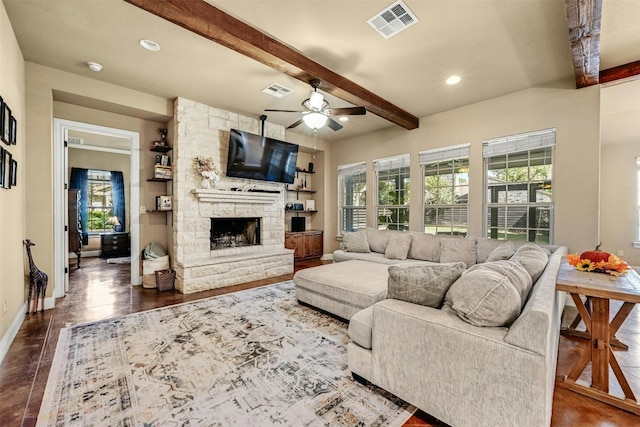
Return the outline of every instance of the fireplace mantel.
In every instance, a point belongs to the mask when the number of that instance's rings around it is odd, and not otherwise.
[[[249,192],[243,191],[238,191],[219,189],[194,189],[193,192],[200,202],[215,203],[237,203],[260,204],[270,204],[275,203],[282,198],[281,192],[275,193]]]

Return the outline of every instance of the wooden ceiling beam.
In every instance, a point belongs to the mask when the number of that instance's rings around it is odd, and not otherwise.
[[[640,61],[637,61],[623,65],[614,67],[600,71],[599,76],[599,83],[606,83],[635,76],[640,75]]]
[[[600,36],[602,5],[602,0],[565,0],[566,13],[568,20],[570,41],[573,59],[574,72],[577,88],[587,87],[599,83],[600,47]]]
[[[202,0],[124,0],[131,4],[244,55],[283,73],[307,83],[314,78],[322,79],[322,90],[356,106],[363,106],[370,112],[409,130],[418,128],[420,120],[416,117],[351,81],[326,68],[283,43],[265,34]]]

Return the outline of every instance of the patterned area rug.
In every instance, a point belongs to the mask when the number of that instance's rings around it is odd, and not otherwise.
[[[108,426],[229,426],[401,426],[416,410],[397,398],[373,386],[365,386],[353,380],[348,369],[346,345],[348,341],[345,323],[296,303],[292,281],[279,284],[63,329],[60,336],[37,422],[37,426]]]

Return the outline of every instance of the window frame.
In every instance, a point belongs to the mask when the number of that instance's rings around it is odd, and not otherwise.
[[[634,248],[640,249],[640,155],[636,159],[636,239],[633,243]]]
[[[410,226],[410,186],[411,182],[410,155],[409,153],[401,155],[381,159],[373,160],[375,185],[375,229],[379,229],[409,230]],[[388,178],[395,177],[395,192],[398,194],[396,198],[399,202],[401,197],[404,203],[392,204],[380,204],[380,181],[382,171],[386,174]],[[383,216],[391,220],[395,216],[396,220],[382,223],[378,219]],[[399,181],[402,181],[402,188],[399,187]],[[403,215],[406,219],[401,222]],[[380,227],[386,225],[386,229]]]
[[[554,218],[555,196],[553,180],[554,173],[556,129],[552,128],[492,139],[483,141],[484,181],[483,212],[483,235],[489,238],[495,238],[501,240],[508,240],[510,229],[524,229],[524,241],[553,244],[554,238]],[[527,179],[510,182],[507,175],[507,180],[502,184],[490,184],[490,178],[489,173],[492,160],[498,161],[504,157],[505,171],[509,170],[509,163],[519,164],[526,160]],[[549,172],[546,179],[531,179],[530,171],[536,160],[542,159],[542,165],[549,165]],[[524,227],[516,222],[509,225],[509,210],[525,210],[520,215],[520,219],[524,218]],[[523,191],[528,195],[526,201],[510,202],[505,198]],[[493,202],[489,200],[491,192],[501,191],[499,187],[503,187],[505,200]],[[534,218],[546,218],[540,212],[544,213],[546,209],[548,226],[536,227],[533,223]],[[537,201],[539,189],[544,190],[551,189],[549,201]],[[548,241],[539,241],[542,229],[548,233]],[[503,212],[504,224],[498,224],[501,209]],[[531,153],[543,151],[543,156],[537,157]],[[496,219],[495,226],[488,223],[494,218],[494,214]],[[502,232],[504,237],[499,237]]]
[[[422,217],[421,230],[426,233],[449,235],[461,235],[466,236],[468,232],[469,206],[470,186],[469,172],[470,162],[470,143],[457,145],[431,150],[427,150],[419,152],[422,181]],[[450,173],[439,173],[430,176],[435,176],[440,177],[446,175],[454,175],[449,186],[438,186],[437,189],[449,188],[452,199],[452,203],[431,203],[427,204],[426,198],[427,194],[426,179],[427,179],[428,166],[434,165],[439,172],[442,163],[445,167],[447,163],[454,163],[448,168]],[[440,231],[437,224],[439,215],[438,212],[450,210],[451,218],[449,226],[442,226]],[[427,210],[436,210],[436,222],[434,230],[427,230]],[[456,211],[461,212],[461,206],[464,206],[464,231],[462,231],[459,222],[453,220]],[[460,189],[466,187],[467,200],[463,203],[455,203],[455,198]],[[462,185],[458,182],[459,175],[466,175],[466,184]],[[463,163],[457,167],[457,162]],[[466,167],[466,171],[461,170]],[[461,168],[456,172],[458,167]],[[448,231],[444,230],[448,227]]]
[[[360,162],[344,165],[338,165],[338,222],[339,234],[341,235],[345,232],[354,231],[358,228],[366,228],[367,224],[367,177],[366,162]],[[352,183],[353,184],[364,183],[364,189],[360,192],[364,197],[364,205],[356,205],[344,203],[347,200],[345,195],[346,191],[345,186],[345,179],[352,177],[363,177]],[[353,227],[353,219],[361,215],[354,215],[354,212],[364,212],[364,227]],[[345,227],[345,217],[346,211],[351,211],[351,229],[347,230]],[[360,226],[362,222],[358,220],[356,225]]]
[[[112,231],[114,227],[106,223],[106,220],[113,215],[113,191],[111,181],[111,172],[109,171],[96,169],[88,169],[87,180],[87,187],[88,191],[87,202],[87,234],[93,236]],[[104,186],[109,188],[108,195],[106,190],[104,197],[107,205],[100,204],[94,204],[95,197],[93,193],[94,183],[102,183]],[[106,212],[102,216],[104,219],[103,227],[99,229],[92,227],[92,214],[98,211]],[[104,177],[104,179],[96,178],[93,175],[100,175]],[[111,206],[108,205],[109,200],[111,201]]]

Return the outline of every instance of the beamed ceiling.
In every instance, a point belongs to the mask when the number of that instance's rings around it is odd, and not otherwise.
[[[322,90],[332,107],[365,106],[369,112],[366,116],[352,116],[340,131],[321,128],[319,137],[334,141],[394,125],[408,129],[428,125],[427,116],[531,87],[560,82],[578,88],[600,83],[633,80],[640,70],[640,0],[546,0],[516,1],[494,0],[404,0],[419,22],[386,41],[367,24],[368,19],[390,5],[392,1],[361,0],[123,0],[41,1],[3,0],[25,60],[170,99],[179,96],[258,118],[266,109],[299,110],[310,91],[309,78],[323,79]],[[286,126],[301,118],[297,113],[268,112],[268,120]],[[290,95],[279,99],[260,92],[273,82],[294,90]],[[152,54],[138,46],[139,39],[152,39],[160,44],[161,50]],[[461,75],[462,83],[449,87],[443,82],[451,74]],[[87,61],[96,61],[105,67],[98,74],[85,67]],[[602,100],[617,106],[614,96],[625,91],[614,91]],[[640,109],[640,101],[623,100],[629,109]],[[311,135],[303,125],[291,131]]]

